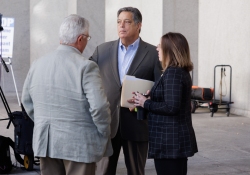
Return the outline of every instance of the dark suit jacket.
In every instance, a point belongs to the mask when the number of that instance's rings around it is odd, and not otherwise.
[[[160,79],[156,82],[151,91],[151,100],[146,100],[144,104],[144,108],[150,111],[148,120],[149,124],[149,147],[148,158],[180,158],[193,156],[198,150],[195,135],[192,124],[191,115],[191,89],[192,83],[191,78],[189,72],[183,69],[184,68],[168,67]]]
[[[148,141],[148,127],[147,120],[142,121],[136,120],[136,112],[130,112],[128,108],[120,107],[121,88],[122,88],[119,77],[118,66],[118,50],[119,40],[108,42],[102,44],[97,47],[94,53],[90,59],[96,62],[99,66],[104,87],[108,100],[110,103],[112,121],[111,122],[111,139],[116,135],[119,124],[122,137],[124,139],[135,141]],[[161,73],[161,69],[156,49],[156,47],[149,44],[141,40],[140,41],[139,46],[134,58],[128,71],[126,75],[132,75],[138,78],[154,81],[158,79]]]

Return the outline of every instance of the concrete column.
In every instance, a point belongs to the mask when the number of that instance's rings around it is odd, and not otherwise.
[[[190,0],[186,1],[180,0],[163,0],[163,34],[170,32],[178,32],[184,35],[187,39],[189,44],[191,56],[192,61],[194,65],[193,76],[193,84],[198,86],[198,33],[198,0]]]
[[[29,64],[30,56],[30,34],[29,36],[30,29],[30,25],[29,10],[30,12],[29,4],[29,0],[16,1],[12,1],[0,0],[0,13],[2,13],[4,18],[5,17],[10,17],[15,19],[14,34],[13,56],[11,60],[15,77],[16,83],[17,88],[19,92],[19,96],[21,95],[20,93],[22,90],[23,83],[29,69],[30,63]],[[2,67],[1,72],[2,70],[1,81],[1,86],[5,94],[6,93],[15,93],[15,90],[11,70],[8,74]],[[8,65],[9,69],[11,68]]]
[[[153,1],[149,0],[136,0],[138,1],[130,0],[123,1],[111,0],[106,0],[106,6],[105,4],[106,13],[105,11],[106,16],[106,20],[105,27],[106,30],[105,35],[105,41],[109,41],[118,39],[117,28],[117,11],[121,8],[130,6],[138,8],[142,14],[142,28],[140,36],[141,36],[142,40],[143,40],[151,44],[156,45],[158,44],[162,33],[162,0]]]
[[[76,13],[74,6],[76,1],[77,0],[56,0],[52,1],[48,0],[30,0],[30,45],[31,43],[30,52],[31,62],[45,54],[57,48],[59,41],[59,27],[64,17],[72,13]]]
[[[96,1],[90,0],[78,0],[77,3],[77,14],[78,14],[84,17],[89,20],[90,26],[89,33],[91,37],[91,39],[85,49],[83,53],[83,55],[87,58],[89,58],[93,53],[97,45],[101,44],[101,43],[105,42],[105,1],[103,0],[94,0]]]
[[[60,25],[64,18],[70,14],[77,14],[82,16],[89,20],[90,24],[90,34],[92,37],[87,46],[83,54],[87,58],[92,55],[96,46],[104,41],[104,34],[105,30],[104,25],[105,21],[104,8],[104,1],[102,0],[95,1],[87,0],[62,0],[64,1],[57,0],[53,1],[47,0],[31,0],[30,4],[31,10],[30,17],[31,15],[31,62],[36,59],[48,52],[56,49],[59,43],[59,36],[58,34]]]

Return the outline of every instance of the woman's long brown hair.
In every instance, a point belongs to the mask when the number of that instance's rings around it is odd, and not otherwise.
[[[193,69],[193,63],[191,62],[189,46],[187,41],[185,37],[182,34],[178,33],[174,33],[170,32],[162,36],[161,41],[161,47],[163,55],[162,62],[161,61],[162,65],[164,71],[167,67],[179,67],[183,68],[188,71],[194,70]]]

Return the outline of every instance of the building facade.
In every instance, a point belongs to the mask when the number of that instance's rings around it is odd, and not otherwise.
[[[83,54],[86,57],[91,56],[96,46],[104,42],[117,39],[116,24],[117,12],[119,8],[127,6],[137,7],[141,11],[143,18],[141,36],[143,40],[154,45],[158,44],[162,35],[168,32],[180,32],[186,37],[189,43],[191,52],[191,57],[194,64],[194,69],[192,73],[193,80],[193,84],[203,87],[214,87],[220,89],[225,101],[229,101],[229,89],[231,86],[231,101],[235,102],[231,106],[231,113],[247,116],[250,116],[250,80],[248,77],[250,74],[249,68],[250,64],[249,58],[250,54],[249,40],[250,36],[250,0],[189,0],[185,1],[181,0],[128,0],[124,1],[118,0],[52,0],[32,0],[12,1],[0,0],[0,12],[5,17],[11,17],[15,18],[15,26],[14,43],[12,63],[19,95],[21,94],[23,83],[29,68],[33,61],[43,55],[55,49],[59,45],[58,33],[59,27],[64,17],[70,14],[78,14],[83,16],[89,20],[90,24],[90,32],[91,38]],[[6,73],[1,68],[1,85],[5,93],[11,92],[15,93],[13,81],[11,73]],[[221,75],[219,70],[214,73],[214,67],[217,65],[231,65],[232,69],[232,83],[230,86],[230,72],[228,68],[226,70],[226,76],[222,81],[222,89],[220,86]],[[220,93],[216,93],[216,98],[220,97]],[[214,77],[218,80],[214,84]]]

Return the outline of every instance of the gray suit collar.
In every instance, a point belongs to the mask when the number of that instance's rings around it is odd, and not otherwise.
[[[110,56],[111,62],[112,71],[114,76],[114,78],[118,85],[121,86],[119,75],[118,66],[118,51],[119,39],[117,40],[112,43],[110,48],[109,49]]]
[[[147,48],[147,45],[141,38],[140,41],[138,49],[133,60],[129,69],[127,73],[127,75],[133,75],[146,55],[147,55],[148,51],[146,48]],[[111,62],[112,71],[114,76],[115,80],[119,86],[121,86],[120,77],[119,79],[118,62],[118,53],[119,39],[115,41],[114,41],[109,49]]]
[[[141,38],[140,41],[138,49],[133,60],[127,73],[127,75],[133,75],[146,55],[147,55],[148,51],[146,48],[147,48],[147,45]]]

